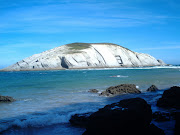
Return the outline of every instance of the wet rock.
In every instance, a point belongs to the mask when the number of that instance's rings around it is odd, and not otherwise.
[[[120,84],[122,85],[112,86],[106,89],[106,91],[104,91],[99,95],[106,96],[111,96],[123,94],[128,93],[141,93],[141,91],[135,87],[137,86],[133,84]]]
[[[89,112],[89,113],[80,114],[76,114],[70,117],[72,118],[68,121],[74,126],[85,127],[86,127],[90,119],[91,118],[89,118],[92,113],[93,112]]]
[[[98,93],[98,90],[96,89],[91,89],[87,92],[96,93]]]
[[[144,135],[165,135],[164,131],[153,124],[152,123],[149,127],[148,131],[146,132],[149,132]]]
[[[158,90],[158,89],[155,85],[151,85],[147,90],[149,92],[154,92]]]
[[[169,121],[171,118],[171,114],[169,113],[157,111],[153,113],[153,119],[156,121],[160,121],[158,122],[162,121],[160,122],[165,121]]]
[[[12,98],[13,97],[5,96],[1,96],[0,94],[0,102],[12,102],[16,100]]]
[[[180,97],[179,99],[180,95],[180,87],[176,86],[171,87],[169,90],[165,90],[161,98],[159,98],[159,100],[157,102],[157,106],[162,107],[168,107],[180,109]]]
[[[138,134],[142,135],[146,134],[147,135],[154,134],[158,134],[160,135],[165,133],[154,125],[150,125],[150,123],[152,119],[152,112],[151,107],[144,99],[138,98],[133,98],[131,99],[127,99],[119,101],[121,102],[110,104],[112,105],[108,105],[96,112],[91,115],[90,115],[86,130],[83,134],[84,135],[101,135],[118,134],[127,135]]]
[[[180,135],[180,112],[176,112],[175,115],[175,121],[176,119],[175,128],[175,135]]]

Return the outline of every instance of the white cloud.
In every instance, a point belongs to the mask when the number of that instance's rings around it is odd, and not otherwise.
[[[91,3],[83,2],[69,2],[65,0],[65,5],[63,2],[59,3],[56,1],[50,1],[45,3],[47,4],[34,5],[30,7],[26,7],[24,8],[19,5],[20,7],[8,11],[1,15],[0,29],[0,33],[16,32],[35,33],[61,33],[67,31],[71,31],[72,29],[79,30],[83,30],[88,27],[90,27],[90,32],[93,27],[95,31],[99,28],[112,28],[129,27],[133,27],[151,24],[164,23],[168,16],[156,14],[153,14],[147,11],[142,11],[142,9],[135,8],[130,6],[124,2],[89,2]]]

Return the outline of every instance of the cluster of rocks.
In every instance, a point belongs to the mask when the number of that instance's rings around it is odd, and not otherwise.
[[[178,110],[180,109],[180,87],[176,86],[174,86],[169,89],[164,91],[162,97],[158,99],[160,100],[157,101],[157,106],[165,108],[174,108]],[[178,112],[174,112],[173,114],[175,121],[176,119],[175,128],[175,133],[173,134],[178,135],[180,135],[180,112],[176,111]]]
[[[16,100],[12,98],[13,97],[5,96],[1,96],[0,94],[0,102],[12,102]]]
[[[113,86],[112,86],[108,88],[104,91],[99,94],[101,96],[114,96],[124,94],[141,93],[141,92],[137,87],[135,84],[119,84],[121,85]],[[154,92],[158,90],[158,89],[155,85],[151,85],[147,90],[149,92]],[[96,89],[91,89],[87,92],[95,93],[99,93],[100,92]]]
[[[73,125],[84,126],[86,127],[86,131],[82,134],[85,135],[99,135],[120,134],[126,134],[126,135],[130,134],[134,134],[145,135],[143,134],[149,135],[153,134],[164,135],[164,131],[152,124],[151,125],[152,116],[152,112],[151,107],[144,99],[138,98],[131,98],[133,99],[128,99],[122,100],[119,102],[111,104],[112,105],[107,105],[103,108],[99,109],[97,112],[83,115],[81,114],[77,114],[73,116],[70,120],[70,121]]]
[[[82,114],[76,114],[71,117],[70,122],[71,124],[76,126],[85,127],[86,131],[82,135],[98,135],[121,134],[125,134],[127,135],[132,134],[149,135],[153,134],[158,135],[165,135],[164,131],[159,128],[151,123],[152,119],[155,121],[161,122],[168,121],[172,120],[172,118],[176,121],[175,125],[174,134],[179,135],[180,133],[180,112],[176,111],[172,113],[166,112],[157,111],[152,113],[151,107],[144,99],[138,98],[133,98],[131,99],[126,99],[119,102],[108,105],[100,109],[96,112],[92,113],[93,112]],[[157,102],[157,107],[169,108],[173,108],[180,109],[180,87],[174,86],[167,90],[165,90],[161,98]],[[116,95],[126,93],[140,93],[136,86],[131,84],[130,85],[125,84],[111,87],[110,87],[99,95],[105,95],[107,96],[112,95]],[[153,85],[146,91],[156,91],[159,89]],[[91,92],[97,93],[97,90],[93,89]],[[124,91],[123,88],[127,88]]]
[[[165,135],[164,131],[159,128],[151,123],[152,119],[155,121],[161,122],[166,121],[170,121],[172,118],[176,120],[174,132],[175,135],[180,135],[180,112],[176,111],[172,113],[158,111],[153,113],[151,107],[144,99],[138,98],[130,98],[132,99],[127,99],[119,101],[119,102],[108,105],[100,109],[96,112],[91,112],[83,114],[76,114],[71,117],[70,122],[71,124],[76,126],[85,127],[86,131],[82,135],[99,135],[120,134],[124,134],[128,135],[132,134],[147,135]],[[180,109],[180,87],[174,86],[169,89],[164,91],[162,97],[158,99],[157,104],[158,107]],[[107,90],[103,92],[99,95],[107,96],[111,96],[123,94],[128,93],[142,93],[134,84],[120,84],[122,85],[112,86],[106,89]],[[0,102],[12,102],[16,100],[11,97],[7,96],[0,96]],[[153,85],[146,90],[152,92],[159,90],[155,85]],[[88,92],[98,93],[98,90],[92,89]]]

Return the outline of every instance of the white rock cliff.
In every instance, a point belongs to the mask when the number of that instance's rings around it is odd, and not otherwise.
[[[161,60],[157,60],[153,57],[147,54],[134,52],[128,49],[118,45],[109,43],[73,43],[65,45],[37,54],[31,56],[20,61],[15,64],[3,69],[5,71],[13,71],[34,70],[41,70],[62,69],[66,69],[87,68],[99,68],[126,67],[137,67],[152,66],[156,66],[167,65]]]

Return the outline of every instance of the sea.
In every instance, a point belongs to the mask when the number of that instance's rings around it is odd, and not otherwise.
[[[65,70],[43,71],[31,71],[9,72],[0,72],[0,95],[13,97],[17,101],[9,103],[0,103],[0,134],[9,135],[81,135],[85,130],[84,128],[72,126],[69,121],[72,115],[90,112],[94,112],[108,104],[114,103],[124,99],[138,97],[144,98],[152,107],[153,112],[159,110],[164,111],[168,111],[156,106],[157,99],[161,97],[163,91],[175,85],[180,86],[180,66],[163,66],[161,67],[126,68],[111,68],[97,69]],[[143,92],[140,94],[128,94],[112,97],[99,96],[99,94],[111,86],[119,85],[120,84],[134,84]],[[173,121],[169,124],[165,124],[154,122],[154,124],[163,129],[164,129],[167,134],[173,134]],[[156,85],[160,90],[156,92],[145,92],[152,85]],[[91,89],[97,89],[99,93],[93,93],[87,92]]]

